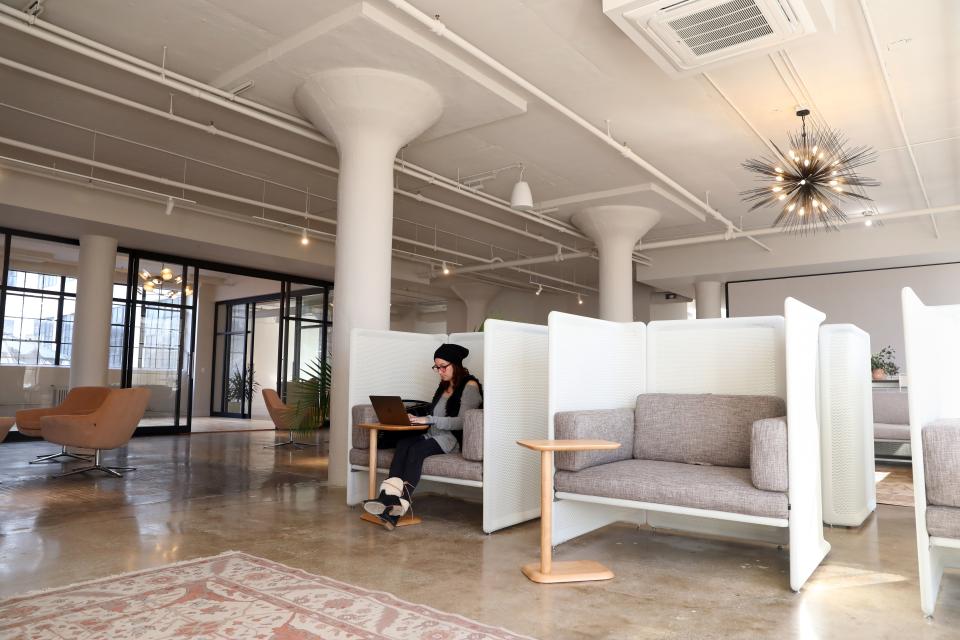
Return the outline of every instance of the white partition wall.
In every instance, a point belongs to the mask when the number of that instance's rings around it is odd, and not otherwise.
[[[960,418],[960,368],[955,364],[960,356],[960,305],[938,306],[925,306],[911,288],[903,288],[902,296],[906,367],[909,378],[908,393],[916,526],[921,604],[921,608],[926,615],[933,615],[944,569],[948,567],[960,567],[960,540],[930,536],[926,530],[927,504],[922,439],[923,426],[939,419]]]
[[[852,324],[828,324],[820,327],[820,364],[819,369],[823,519],[826,524],[846,526],[859,526],[876,509],[875,470],[873,443],[873,421],[872,388],[870,373],[870,337],[866,332]]]
[[[642,323],[620,323],[578,316],[554,311],[548,315],[549,341],[549,437],[553,439],[554,415],[561,411],[635,407],[637,395],[646,391],[646,326]]]
[[[458,333],[450,334],[445,341],[451,343],[458,344],[467,348],[470,352],[469,356],[464,360],[463,364],[471,373],[483,382],[485,382],[484,371],[484,338],[485,334],[482,332],[472,332],[468,333]]]
[[[434,335],[380,330],[354,329],[351,335],[348,404],[351,416],[348,432],[347,456],[353,445],[352,407],[368,403],[370,395],[398,395],[406,399],[431,399],[437,387],[437,374],[431,370],[434,351],[448,339],[443,333]],[[356,504],[367,498],[367,474],[352,469],[348,459],[346,464],[347,472],[347,504]]]
[[[820,434],[817,411],[817,380],[819,327],[825,318],[823,313],[792,298],[785,300],[785,320],[787,391],[789,501],[790,583],[793,590],[797,592],[831,549],[823,534],[821,494]]]
[[[484,360],[484,423],[483,530],[487,533],[528,520],[539,517],[539,468],[537,458],[516,444],[518,439],[543,439],[547,437],[547,327],[491,319],[485,322],[484,341],[482,352]],[[451,342],[455,341],[456,335],[451,335]]]
[[[786,370],[784,364],[784,318],[779,316],[750,318],[658,321],[651,322],[647,329],[647,393],[707,393],[737,395],[774,395],[786,399]]]

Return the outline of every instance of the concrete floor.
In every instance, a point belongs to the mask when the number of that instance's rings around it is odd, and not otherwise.
[[[555,559],[595,559],[608,565],[617,575],[611,582],[542,586],[527,582],[518,567],[537,558],[539,531],[536,520],[490,535],[482,534],[480,505],[442,496],[420,495],[415,508],[425,524],[389,532],[358,519],[358,510],[346,507],[344,490],[327,487],[324,447],[300,450],[263,448],[276,437],[272,431],[138,438],[125,451],[109,453],[106,460],[140,467],[123,479],[94,476],[48,479],[61,465],[26,465],[27,460],[52,448],[43,442],[9,442],[0,449],[0,597],[218,553],[234,549],[466,616],[540,638],[957,638],[960,633],[960,573],[947,572],[934,619],[924,619],[919,607],[913,509],[882,505],[861,529],[827,529],[833,551],[800,595],[789,591],[787,553],[765,545],[700,538],[614,525],[559,546]]]

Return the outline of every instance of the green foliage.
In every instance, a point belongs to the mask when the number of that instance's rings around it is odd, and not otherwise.
[[[227,399],[234,402],[247,403],[257,391],[261,385],[253,379],[255,374],[252,366],[245,372],[241,372],[240,367],[235,367],[233,372],[227,381]]]
[[[878,352],[871,355],[871,370],[882,369],[888,376],[893,376],[899,374],[899,369],[895,361],[895,350],[888,344]]]
[[[318,356],[315,360],[303,367],[309,377],[296,379],[294,384],[288,384],[287,390],[290,427],[293,432],[303,434],[309,434],[323,426],[329,416],[330,404],[330,393],[332,374],[330,363]]]

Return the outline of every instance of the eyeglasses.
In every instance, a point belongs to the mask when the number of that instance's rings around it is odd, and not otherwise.
[[[433,370],[439,372],[445,370],[453,365],[449,364],[445,364],[447,365],[435,365],[430,368]]]

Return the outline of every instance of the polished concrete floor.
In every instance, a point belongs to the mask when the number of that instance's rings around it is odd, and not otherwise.
[[[800,594],[789,591],[787,554],[772,546],[694,537],[613,525],[558,547],[555,559],[595,559],[613,568],[617,578],[603,583],[539,586],[525,580],[518,567],[537,558],[539,531],[536,520],[492,535],[482,534],[480,505],[438,495],[419,495],[416,506],[425,523],[390,533],[358,519],[358,510],[346,507],[344,490],[327,486],[324,446],[300,450],[263,448],[276,438],[272,431],[138,438],[123,453],[110,453],[107,460],[140,467],[121,480],[97,476],[48,479],[61,465],[26,465],[27,460],[52,448],[41,442],[7,442],[0,447],[0,597],[218,553],[231,548],[449,611],[540,638],[960,638],[960,573],[947,573],[934,619],[925,619],[919,610],[913,509],[882,505],[861,529],[827,529],[833,552]]]

